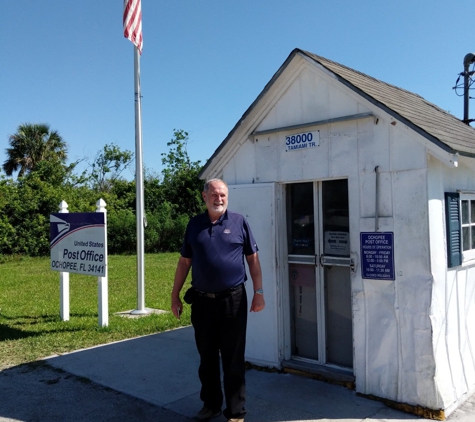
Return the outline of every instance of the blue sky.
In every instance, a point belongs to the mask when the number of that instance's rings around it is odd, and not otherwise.
[[[188,152],[192,161],[208,159],[294,48],[301,48],[418,94],[458,117],[463,118],[463,98],[457,96],[452,88],[463,67],[463,56],[475,51],[473,36],[473,2],[466,0],[358,0],[273,0],[142,0],[144,46],[141,62],[143,143],[143,160],[147,168],[158,174],[161,169],[161,154],[167,151],[166,143],[172,138],[174,128],[189,131]],[[8,138],[21,123],[47,123],[61,134],[69,146],[69,162],[85,158],[91,161],[104,145],[114,143],[124,150],[135,150],[133,67],[133,45],[123,37],[122,20],[123,0],[1,0],[0,28],[4,31],[0,41],[0,165],[5,161]]]

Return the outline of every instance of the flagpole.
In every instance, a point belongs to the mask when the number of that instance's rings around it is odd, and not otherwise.
[[[140,65],[140,54],[138,48],[134,45],[134,80],[135,102],[135,151],[136,167],[135,171],[136,187],[136,214],[137,248],[137,309],[130,312],[136,315],[151,313],[145,306],[145,292],[144,259],[144,228],[145,224],[144,205],[143,170],[142,145],[142,128],[141,105]]]

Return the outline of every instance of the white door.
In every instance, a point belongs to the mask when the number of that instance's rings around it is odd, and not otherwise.
[[[287,185],[286,192],[287,238],[289,273],[291,352],[292,358],[308,360],[321,364],[330,364],[348,368],[353,368],[353,350],[350,264],[348,186],[347,180],[329,180],[331,181],[298,183]]]
[[[276,366],[280,365],[279,356],[279,348],[278,299],[278,292],[276,268],[276,231],[275,184],[271,183],[264,184],[234,185],[229,185],[229,200],[228,209],[242,214],[248,221],[259,248],[258,252],[262,269],[264,294],[266,305],[262,312],[249,314],[247,334],[246,359],[257,364]],[[251,301],[253,295],[252,280],[248,274],[248,280],[246,285],[249,301]]]

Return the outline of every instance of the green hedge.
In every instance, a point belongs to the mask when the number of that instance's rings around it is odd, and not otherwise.
[[[63,186],[52,186],[31,176],[15,182],[10,179],[0,178],[0,255],[14,255],[45,256],[49,254],[49,214],[58,212],[61,200],[67,201],[69,212],[95,212],[97,202],[101,197],[106,202],[108,229],[108,254],[133,254],[137,251],[135,204],[135,182],[120,182],[120,193],[113,192],[99,193],[85,187]],[[149,195],[158,193],[157,189],[151,189],[149,193],[145,193],[146,203],[153,204],[153,209],[145,210],[147,225],[144,231],[146,253],[166,252],[175,252],[180,250],[183,237],[190,215],[180,210],[178,205],[170,203],[163,198],[163,194],[156,200]]]

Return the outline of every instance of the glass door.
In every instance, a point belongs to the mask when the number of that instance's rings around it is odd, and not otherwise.
[[[353,364],[351,295],[349,227],[348,185],[346,180],[331,180],[331,181],[299,183],[287,185],[287,230],[291,319],[291,351],[293,358],[308,359],[321,364],[330,364],[351,368]]]
[[[353,368],[352,310],[351,293],[351,267],[349,233],[349,218],[348,187],[347,180],[322,181],[321,192],[322,199],[321,203],[323,248],[320,261],[323,271],[325,306],[324,314],[325,326],[325,344],[326,362],[340,366]]]
[[[318,346],[316,278],[315,268],[316,258],[315,241],[314,186],[312,182],[288,185],[287,196],[287,230],[290,294],[291,318],[291,355],[318,360]]]

